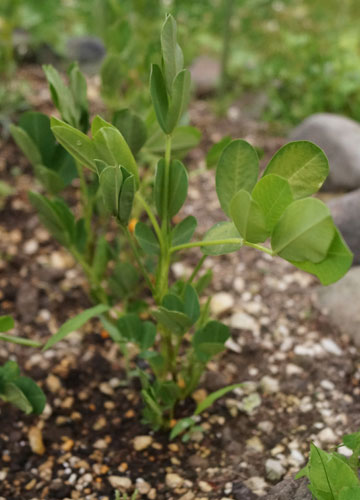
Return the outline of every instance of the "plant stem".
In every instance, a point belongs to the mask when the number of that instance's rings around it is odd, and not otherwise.
[[[107,296],[106,292],[102,286],[100,282],[94,274],[92,269],[80,252],[78,252],[76,248],[72,247],[70,251],[73,256],[81,266],[86,275],[89,280],[91,286],[96,295],[96,296],[100,303],[109,304],[108,296]]]
[[[187,279],[187,284],[191,284],[200,270],[207,256],[208,255],[203,255],[197,264],[188,280]]]
[[[141,257],[131,234],[128,228],[124,226],[122,226],[129,243],[133,252],[138,265],[140,269],[152,294],[154,294],[155,290],[152,283],[148,273],[145,267],[142,262]]]
[[[92,207],[89,199],[88,188],[85,177],[82,165],[77,161],[75,161],[80,183],[81,198],[83,214],[84,217],[87,236],[87,248],[89,251],[90,243],[92,236],[92,229],[91,225],[92,211]]]
[[[247,246],[255,248],[269,254],[273,256],[276,255],[272,250],[268,248],[258,244],[247,242],[240,238],[229,238],[229,239],[206,241],[194,242],[178,245],[170,248],[170,253],[173,253],[183,249],[189,248],[202,247],[222,245],[233,244],[242,244],[243,246]]]

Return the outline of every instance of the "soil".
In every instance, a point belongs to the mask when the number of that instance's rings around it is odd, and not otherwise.
[[[311,440],[326,449],[340,443],[343,432],[355,432],[360,427],[360,370],[358,352],[347,337],[340,334],[316,306],[313,293],[317,285],[316,280],[285,263],[245,247],[239,253],[206,259],[206,266],[214,271],[214,280],[207,294],[218,300],[220,291],[231,297],[231,305],[221,313],[221,319],[231,327],[232,339],[225,354],[210,364],[195,399],[230,383],[247,382],[245,388],[228,394],[202,415],[201,424],[204,430],[193,435],[189,442],[183,443],[180,438],[170,443],[167,433],[151,431],[140,423],[141,403],[136,379],[127,380],[123,360],[116,346],[105,336],[99,323],[94,320],[44,354],[14,345],[0,345],[0,362],[15,358],[26,374],[33,377],[47,394],[47,406],[42,417],[26,416],[4,403],[0,403],[0,499],[12,500],[43,499],[113,499],[115,488],[130,493],[136,488],[141,492],[138,498],[159,499],[249,499],[264,495],[281,476],[292,476],[304,465]],[[28,189],[37,189],[30,166],[9,138],[1,144],[0,178],[15,187],[15,194],[8,199],[0,213],[0,314],[12,314],[16,321],[15,334],[44,341],[66,320],[90,305],[86,292],[86,281],[73,261],[40,224],[27,199]],[[264,150],[265,162],[285,140],[274,136],[266,125],[253,121],[234,106],[225,118],[216,118],[208,102],[199,101],[192,104],[191,119],[205,134],[202,143],[187,159],[190,171],[189,199],[180,216],[194,214],[199,220],[199,235],[223,218],[214,189],[214,172],[205,170],[204,156],[209,146],[226,134],[245,139]],[[39,109],[52,109],[43,79],[37,74],[33,80],[35,105]],[[200,253],[192,249],[174,267],[174,275],[186,274]],[[271,480],[265,466],[268,459],[276,460],[282,468],[278,478]],[[44,448],[33,451],[28,437],[35,434],[42,436]],[[138,436],[148,436],[146,447],[138,452],[135,448]],[[190,415],[196,403],[189,399],[179,412]],[[94,96],[93,109],[100,108],[94,83],[90,88]],[[76,204],[75,189],[69,195]]]

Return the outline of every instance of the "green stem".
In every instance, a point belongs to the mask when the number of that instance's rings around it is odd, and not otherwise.
[[[233,244],[241,244],[244,246],[248,246],[260,250],[273,256],[276,255],[272,250],[264,246],[253,243],[247,242],[240,238],[231,238],[227,239],[217,240],[208,241],[194,242],[178,245],[170,248],[170,253],[173,253],[183,249],[189,248],[202,247],[222,245]]]
[[[197,264],[188,280],[187,279],[187,284],[191,284],[200,270],[207,256],[208,255],[203,255]]]
[[[109,304],[108,296],[107,296],[106,292],[102,286],[100,282],[94,274],[91,266],[87,263],[85,259],[77,249],[73,247],[69,250],[77,262],[80,264],[84,271],[96,296],[100,303]]]
[[[88,251],[90,246],[90,242],[92,235],[91,219],[92,217],[92,206],[89,199],[88,187],[86,181],[83,169],[81,164],[76,160],[76,166],[79,178],[80,183],[80,187],[82,207],[86,230],[87,236],[87,245]]]
[[[169,192],[170,165],[171,159],[171,151],[172,139],[171,135],[166,135],[165,163],[164,187],[164,193],[162,211],[162,229],[164,237],[166,236],[169,222],[168,210]]]
[[[134,254],[136,260],[141,272],[143,275],[150,290],[153,296],[155,294],[155,290],[152,284],[148,273],[145,267],[142,262],[141,257],[131,234],[128,228],[124,226],[122,226],[129,243]]]

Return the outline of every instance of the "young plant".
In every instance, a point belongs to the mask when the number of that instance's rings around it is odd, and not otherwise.
[[[296,478],[307,477],[310,482],[309,488],[311,492],[316,500],[355,500],[360,498],[359,464],[360,444],[360,431],[356,433],[345,435],[341,446],[346,446],[353,453],[348,457],[344,456],[336,451],[328,453],[311,444],[310,455],[308,463],[297,475]]]
[[[118,128],[98,117],[92,121],[90,137],[65,121],[51,118],[51,129],[58,142],[67,150],[78,164],[90,170],[97,178],[105,209],[116,221],[120,230],[128,240],[151,297],[146,320],[135,311],[129,312],[124,308],[116,322],[102,316],[103,323],[114,340],[121,345],[131,342],[138,346],[138,357],[148,369],[141,369],[138,362],[137,371],[142,385],[143,421],[155,429],[173,427],[177,404],[194,392],[209,361],[225,349],[225,344],[230,335],[229,327],[209,318],[209,299],[203,306],[198,298],[208,277],[197,277],[206,258],[238,251],[245,246],[256,248],[272,256],[279,256],[299,268],[316,275],[324,285],[341,279],[351,265],[352,255],[334,224],[328,209],[320,200],[310,197],[321,187],[328,173],[328,162],[320,148],[307,141],[289,143],[277,152],[259,180],[259,162],[256,150],[244,140],[232,140],[221,153],[216,169],[216,190],[225,220],[211,227],[201,240],[192,241],[197,225],[196,217],[190,215],[179,222],[173,220],[187,199],[188,173],[182,162],[173,155],[173,141],[190,97],[190,72],[183,67],[183,54],[176,40],[176,23],[172,16],[167,16],[161,32],[161,65],[152,65],[150,80],[150,91],[157,121],[165,139],[165,155],[158,162],[153,182],[153,204],[143,197],[142,191],[145,181],[132,152]],[[189,279],[171,282],[170,273],[173,260],[186,249],[199,247],[203,254]],[[40,211],[45,219],[51,214],[51,224],[58,232],[58,236],[71,242],[76,227],[66,214],[61,204],[53,204]],[[184,431],[191,432],[201,412],[236,385],[214,392],[197,408],[193,417],[180,421],[173,431],[172,438]],[[68,321],[44,348],[51,346],[79,326],[78,317]],[[136,203],[143,208],[144,214],[132,233],[128,226]],[[82,312],[80,324],[93,315],[103,313],[93,309],[91,313]],[[122,279],[114,273],[113,280]],[[107,310],[111,305],[101,305]]]
[[[18,364],[14,361],[7,361],[4,365],[0,366],[0,398],[6,402],[13,404],[27,414],[38,414],[42,413],[46,403],[45,395],[41,389],[31,378],[20,375],[20,370]],[[14,323],[13,318],[9,316],[0,316],[0,340],[15,342],[16,338],[2,333],[14,328]],[[34,346],[34,343],[25,339],[20,339],[20,343],[27,345]]]

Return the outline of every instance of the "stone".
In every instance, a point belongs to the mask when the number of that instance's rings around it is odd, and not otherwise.
[[[171,489],[180,488],[183,484],[184,480],[182,477],[175,473],[167,473],[165,479],[166,485]]]
[[[341,333],[352,337],[356,345],[360,347],[360,266],[356,266],[349,271],[341,280],[327,287],[318,288],[316,293],[318,305],[322,308],[326,310],[330,319],[339,329]]]
[[[220,293],[215,294],[212,298],[210,306],[211,311],[214,316],[220,316],[228,311],[233,307],[234,303],[234,299],[232,295],[228,293],[224,292],[220,292]]]
[[[258,322],[251,316],[243,312],[235,312],[231,317],[230,322],[230,326],[233,328],[243,330],[248,330],[253,331],[254,335],[258,335],[260,330]]]
[[[310,491],[307,486],[308,482],[307,478],[303,478],[298,480],[291,478],[286,478],[271,489],[267,495],[261,498],[264,500],[312,500],[312,495]]]
[[[41,429],[35,426],[34,426],[29,429],[28,436],[30,447],[33,452],[39,455],[43,455],[44,454],[46,450],[43,441],[42,433]]]
[[[340,356],[344,353],[343,352],[340,348],[333,340],[328,338],[323,338],[320,343],[323,348],[330,354],[337,355],[335,356]]]
[[[196,58],[191,65],[190,69],[193,85],[198,96],[204,96],[215,92],[219,83],[221,75],[221,66],[220,61],[208,56],[204,55]]]
[[[360,188],[354,191],[332,199],[327,203],[335,223],[339,229],[341,233],[354,255],[353,265],[360,265],[360,219],[359,215],[360,211]]]
[[[151,488],[151,484],[147,482],[143,479],[142,478],[138,478],[137,480],[136,478],[136,488],[138,491],[140,495],[146,495],[150,492]]]
[[[80,63],[96,63],[100,62],[104,57],[106,52],[105,47],[103,43],[99,38],[92,36],[83,36],[79,37],[74,37],[69,39],[67,43],[67,59],[78,61]]]
[[[331,428],[327,427],[326,426],[318,435],[318,439],[324,444],[334,444],[340,441],[338,437]]]
[[[23,249],[25,254],[28,255],[33,255],[38,251],[39,247],[39,246],[38,242],[34,239],[31,239],[25,242]]]
[[[207,493],[211,492],[213,488],[212,487],[208,482],[204,481],[199,481],[198,485],[200,490],[205,493]]]
[[[152,444],[153,440],[152,436],[146,435],[139,435],[134,438],[133,446],[136,451],[141,451],[147,448]]]
[[[264,451],[264,446],[261,440],[256,436],[254,436],[252,437],[246,441],[246,448],[251,451],[260,453]]]
[[[327,113],[319,113],[311,116],[306,119],[297,127],[292,131],[289,137],[290,141],[303,140],[308,140],[320,146],[324,151],[328,158],[330,167],[330,172],[323,188],[327,190],[352,190],[360,187],[360,125],[353,120],[339,115]]]
[[[258,476],[252,476],[244,482],[245,485],[256,494],[261,495],[266,491],[267,484],[263,478]]]
[[[128,477],[122,476],[109,476],[109,478],[108,479],[111,485],[114,489],[118,489],[123,492],[129,490],[132,486],[132,482]]]
[[[273,459],[268,459],[265,463],[266,477],[271,481],[279,481],[284,475],[286,471],[284,467],[282,465],[280,461]]]
[[[35,319],[37,315],[39,307],[39,296],[38,289],[34,287],[30,282],[24,281],[20,286],[17,293],[16,300],[16,308],[22,319],[24,323],[29,323]]]
[[[235,482],[232,487],[231,496],[236,500],[255,500],[259,497],[249,489],[246,485],[241,482]]]
[[[49,374],[46,380],[46,384],[49,390],[54,394],[55,394],[60,391],[60,390],[62,387],[61,380],[56,375],[50,374]]]
[[[268,376],[264,376],[261,380],[260,382],[260,386],[262,389],[264,393],[272,394],[275,393],[279,392],[279,381],[276,379],[272,377]]]

